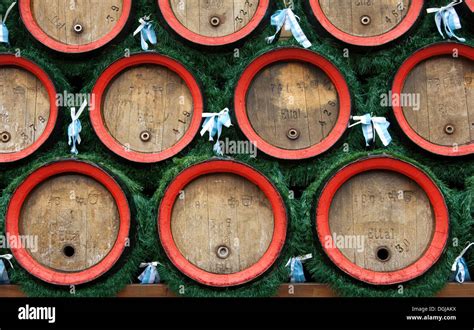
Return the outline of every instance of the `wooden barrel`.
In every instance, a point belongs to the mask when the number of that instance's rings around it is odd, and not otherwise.
[[[107,68],[99,78],[93,90],[95,97],[95,104],[91,106],[90,117],[96,133],[103,143],[112,151],[122,157],[135,162],[148,163],[157,162],[173,156],[178,153],[190,143],[199,130],[203,109],[203,95],[195,78],[182,64],[168,57],[162,55],[146,53],[140,53],[117,61]]]
[[[0,80],[4,83],[0,84],[0,98],[2,105],[0,109],[0,163],[12,162],[25,158],[39,149],[53,133],[58,115],[58,108],[56,104],[56,89],[48,75],[36,64],[24,58],[6,54],[0,54]]]
[[[389,157],[373,157],[357,161],[343,168],[332,177],[323,189],[317,205],[316,223],[318,236],[324,250],[332,261],[342,270],[356,279],[375,285],[386,285],[405,282],[421,275],[434,265],[441,255],[447,241],[449,220],[447,207],[442,194],[434,182],[422,171],[409,163]]]
[[[99,49],[113,40],[120,34],[125,27],[130,16],[132,7],[132,0],[62,0],[54,1],[32,0],[20,0],[19,7],[23,23],[32,36],[45,46],[58,52],[75,54],[89,52]]]
[[[188,41],[199,45],[212,47],[233,44],[249,36],[262,22],[268,13],[270,5],[270,0],[157,0],[163,19],[176,34]]]
[[[286,235],[287,219],[284,203],[278,191],[267,178],[247,165],[233,161],[214,160],[194,165],[181,172],[167,188],[159,209],[158,226],[161,242],[170,260],[182,273],[203,284],[218,287],[225,287],[239,285],[250,281],[265,273],[277,259],[284,244]]]
[[[73,160],[66,160],[52,163],[39,168],[27,177],[15,191],[10,201],[6,216],[6,233],[10,240],[24,238],[37,240],[37,246],[12,246],[11,250],[18,263],[32,275],[46,282],[57,285],[76,285],[92,281],[109,271],[119,259],[127,245],[131,218],[130,208],[125,193],[114,179],[103,170],[91,164]]]
[[[393,109],[397,120],[401,128],[410,139],[419,146],[433,153],[446,156],[460,156],[474,153],[474,48],[469,46],[455,43],[439,43],[427,47],[416,52],[404,62],[395,76],[392,89]]]
[[[423,12],[424,0],[356,0],[352,1],[342,0],[309,0],[310,8],[316,19],[318,25],[325,31],[334,37],[347,44],[362,47],[374,47],[384,45],[397,39],[407,33],[415,24]]]
[[[281,48],[267,53],[254,60],[245,70],[239,80],[235,92],[235,113],[240,128],[249,140],[260,150],[273,157],[284,159],[301,159],[313,157],[326,151],[338,141],[346,130],[351,111],[351,96],[345,79],[336,66],[322,56],[311,51],[298,48]]]

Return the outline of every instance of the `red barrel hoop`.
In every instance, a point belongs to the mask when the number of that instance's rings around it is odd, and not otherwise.
[[[158,219],[158,230],[160,239],[166,253],[173,264],[185,275],[203,284],[218,287],[226,287],[240,285],[253,280],[268,270],[278,258],[285,242],[287,223],[287,217],[284,203],[279,193],[270,181],[263,175],[247,165],[234,161],[215,160],[194,165],[182,171],[169,185],[160,204]],[[193,260],[189,260],[183,254],[177,243],[178,239],[172,229],[172,219],[174,210],[182,192],[186,192],[187,187],[195,181],[207,176],[209,178],[213,175],[231,175],[249,182],[257,187],[267,200],[272,211],[273,222],[272,234],[268,243],[268,248],[264,250],[256,262],[238,271],[222,273],[207,271],[202,266],[198,267]],[[227,249],[227,254],[234,253],[234,245],[230,242],[231,247]],[[212,204],[208,201],[206,207],[218,208],[220,206]],[[233,198],[233,207],[240,203]],[[208,248],[210,244],[208,240],[203,240]],[[247,248],[255,248],[251,243]],[[215,182],[222,182],[222,177]],[[230,219],[223,224],[230,224]],[[203,221],[209,220],[207,215]],[[230,193],[228,189],[223,194]],[[221,260],[227,257],[220,256]],[[194,239],[188,243],[194,243]],[[192,197],[184,197],[184,199]]]
[[[273,157],[293,160],[310,158],[323,153],[335,145],[345,132],[351,115],[351,97],[348,85],[344,77],[335,65],[318,53],[298,48],[281,48],[264,54],[253,61],[242,74],[236,86],[234,97],[234,106],[237,120],[240,128],[248,139],[260,150]],[[275,65],[284,65],[288,62],[306,66],[308,70],[319,70],[312,76],[314,83],[308,89],[306,96],[307,102],[317,102],[308,96],[314,95],[312,87],[316,88],[316,96],[319,88],[325,89],[330,88],[332,95],[324,105],[320,103],[318,107],[322,113],[321,116],[333,115],[332,129],[326,132],[326,136],[321,136],[320,140],[307,143],[302,147],[293,148],[277,146],[267,139],[262,138],[254,128],[258,123],[267,120],[256,120],[252,122],[249,116],[250,107],[248,101],[249,91],[260,74],[267,74],[264,70],[270,70]],[[291,130],[285,131],[295,122],[290,120],[284,126],[284,132],[290,140],[296,141],[303,136],[297,131],[292,137]],[[295,89],[301,88],[301,82],[295,80]],[[316,105],[309,103],[307,107],[309,112]],[[288,97],[294,100],[304,99],[290,95]],[[281,100],[281,96],[277,95],[275,99]],[[322,123],[318,118],[316,125]],[[278,82],[269,82],[272,86]],[[262,89],[269,83],[263,83]],[[328,80],[323,83],[318,80]],[[314,125],[307,124],[312,129]],[[306,135],[312,135],[309,130]],[[278,117],[280,114],[271,114]],[[321,88],[320,84],[327,86]],[[326,91],[323,95],[328,96]]]
[[[36,134],[40,125],[42,128],[42,132],[39,137],[35,137],[34,142],[23,148],[18,148],[17,150],[8,152],[0,152],[0,163],[7,163],[17,161],[25,158],[29,156],[39,149],[50,137],[54,131],[58,116],[58,107],[56,103],[56,89],[51,79],[45,71],[33,62],[25,58],[6,54],[0,55],[0,69],[17,69],[24,70],[26,74],[33,76],[41,83],[50,106],[41,110],[47,111],[46,118],[41,116],[28,123],[28,127],[24,127],[24,129],[33,129]],[[6,122],[0,121],[0,129],[3,133],[5,126],[12,126]],[[14,132],[8,132],[9,139],[15,139]],[[16,107],[13,109],[1,109],[7,111],[16,111],[20,110]],[[28,136],[28,132],[23,132],[24,136]],[[17,87],[23,88],[19,84]],[[2,138],[2,142],[7,141]],[[27,109],[22,110],[26,113]],[[3,114],[12,117],[8,114]]]
[[[122,255],[129,240],[131,213],[127,198],[124,192],[115,180],[103,170],[94,165],[80,161],[65,160],[48,164],[34,171],[19,185],[13,194],[8,206],[5,223],[7,236],[18,241],[24,230],[20,224],[24,205],[28,202],[29,197],[37,191],[38,187],[50,180],[67,175],[78,175],[91,181],[106,190],[116,207],[119,224],[113,246],[108,248],[108,253],[99,261],[94,261],[94,266],[78,271],[61,271],[45,265],[33,257],[31,252],[24,246],[17,246],[10,249],[19,264],[32,275],[46,282],[57,285],[77,285],[92,281],[103,275],[113,267]],[[48,221],[48,224],[59,219],[33,219],[33,221]],[[43,240],[39,245],[46,244]]]

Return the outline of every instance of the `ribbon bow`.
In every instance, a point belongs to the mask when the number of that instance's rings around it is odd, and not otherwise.
[[[355,121],[359,121],[350,125],[349,124],[349,128],[361,124],[364,137],[366,142],[366,147],[374,143],[375,143],[376,132],[385,147],[391,143],[392,139],[388,131],[390,124],[384,117],[372,117],[371,114],[366,114],[362,116],[356,116],[350,117]]]
[[[439,8],[431,8],[427,9],[427,13],[436,13],[435,18],[436,25],[438,30],[440,34],[444,40],[445,37],[442,30],[442,25],[444,26],[444,30],[449,39],[450,38],[455,37],[458,41],[465,42],[467,39],[459,37],[454,33],[454,31],[462,28],[461,23],[458,15],[454,7],[455,6],[461,4],[464,0],[456,0],[443,7]]]
[[[13,2],[7,10],[2,20],[0,15],[0,43],[4,43],[9,44],[9,32],[7,27],[5,23],[7,19],[9,14],[13,8],[16,4],[16,2]]]
[[[151,20],[150,22],[150,15],[143,17],[139,19],[140,26],[134,31],[133,36],[137,35],[139,32],[141,35],[141,46],[143,51],[147,51],[149,48],[149,46],[147,42],[149,42],[154,45],[158,44],[157,43],[157,39],[155,31],[153,25]]]
[[[68,145],[72,145],[71,153],[77,156],[78,152],[76,145],[81,143],[81,139],[80,135],[79,135],[82,130],[82,126],[80,121],[79,118],[87,105],[87,100],[85,100],[82,104],[77,114],[76,111],[75,107],[71,107],[71,117],[72,121],[68,128]]]
[[[139,267],[142,268],[146,268],[138,278],[141,282],[141,284],[153,284],[160,283],[160,277],[157,268],[158,265],[162,265],[161,263],[154,261],[156,262],[142,263],[141,263]]]
[[[4,259],[4,260],[8,261],[9,265],[10,263],[11,268],[14,268],[13,265],[10,260],[14,257],[10,254],[3,254],[5,255],[0,255],[0,259]]]
[[[295,257],[290,258],[287,263],[285,267],[291,266],[290,267],[290,282],[293,283],[304,283],[306,280],[304,274],[302,262],[312,258],[312,254],[307,254],[307,255]]]
[[[10,260],[14,257],[10,254],[6,254],[4,255],[0,255],[0,284],[10,284],[10,281],[4,264],[2,259],[3,259],[7,260],[11,267],[14,268]]]
[[[217,133],[217,138],[213,148],[214,152],[219,155],[223,155],[220,144],[219,140],[222,132],[222,127],[224,126],[228,128],[232,126],[231,119],[229,114],[229,110],[230,109],[226,108],[218,113],[203,113],[202,117],[206,118],[202,126],[201,135],[202,136],[207,132],[209,132],[209,141],[214,141],[214,137]]]
[[[467,264],[463,257],[463,256],[471,246],[474,246],[474,243],[469,243],[462,251],[458,257],[455,260],[452,266],[451,271],[453,272],[454,278],[458,283],[464,283],[465,281],[469,281],[471,280]]]
[[[291,30],[292,34],[295,38],[304,48],[308,48],[312,45],[302,30],[298,22],[300,18],[294,14],[291,8],[287,8],[285,9],[276,11],[276,13],[271,16],[271,25],[276,27],[276,33],[272,36],[266,38],[267,43],[270,44],[273,42],[280,31],[284,27],[286,31]]]

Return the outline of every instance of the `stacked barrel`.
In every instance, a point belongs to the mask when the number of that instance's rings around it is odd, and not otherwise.
[[[284,4],[265,0],[158,0],[56,1],[20,0],[17,13],[24,25],[11,24],[11,45],[0,58],[0,76],[4,77],[0,100],[0,149],[3,227],[8,237],[38,237],[37,246],[17,246],[10,249],[21,268],[12,277],[32,295],[68,295],[65,286],[77,285],[79,295],[113,295],[140,274],[140,262],[160,261],[163,280],[182,295],[271,295],[278,285],[289,280],[288,258],[313,253],[305,264],[307,281],[322,282],[336,278],[334,285],[343,294],[394,295],[400,283],[410,288],[406,295],[434,294],[448,279],[442,264],[451,260],[459,247],[449,243],[450,234],[462,243],[472,237],[472,218],[459,211],[463,206],[451,202],[469,196],[468,178],[474,175],[474,88],[474,50],[472,43],[434,42],[438,33],[433,17],[424,15],[425,1],[337,1],[311,0],[294,4],[302,29],[314,44],[307,50],[290,38],[268,45],[264,38],[275,32],[269,25],[271,15]],[[203,117],[227,107],[231,109],[233,126],[222,130],[221,140],[255,148],[257,155],[224,149],[225,156],[216,158],[208,138],[199,136]],[[351,120],[367,113],[388,118],[393,142],[387,147],[365,142],[360,126],[350,127]],[[57,101],[62,92],[89,95],[88,111],[81,116],[82,128],[78,155],[71,155],[67,140],[70,111],[81,104]],[[148,51],[141,50],[139,37],[132,36],[133,29],[151,14],[159,41]],[[380,102],[385,93],[391,101],[387,107]],[[429,280],[433,291],[420,292]],[[414,96],[414,102],[403,102],[405,95]],[[46,284],[27,285],[36,278]],[[466,0],[465,15],[469,16],[470,2]]]

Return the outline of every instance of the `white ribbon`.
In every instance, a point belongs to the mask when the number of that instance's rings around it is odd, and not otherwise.
[[[361,124],[364,137],[366,142],[366,146],[368,146],[375,142],[376,132],[385,147],[391,143],[392,139],[388,131],[390,124],[384,117],[373,117],[369,114],[366,114],[362,116],[355,116],[351,117],[356,123],[349,125],[349,128]]]
[[[298,22],[300,18],[294,14],[291,8],[287,8],[282,10],[278,10],[271,18],[271,25],[276,27],[276,33],[272,36],[266,38],[267,43],[271,44],[275,39],[278,34],[284,26],[286,31],[291,31],[296,40],[305,48],[309,48],[312,45],[302,30]]]
[[[448,38],[454,37],[461,42],[465,42],[467,39],[459,37],[454,33],[454,31],[462,28],[461,23],[458,15],[454,7],[455,6],[461,4],[464,0],[456,0],[443,7],[439,8],[431,8],[427,9],[427,13],[436,13],[435,18],[436,25],[438,30],[440,34],[444,40],[445,37],[442,30],[442,25],[444,26],[444,30]]]
[[[5,255],[0,255],[0,259],[4,259],[4,260],[8,261],[9,265],[10,263],[11,268],[14,268],[13,265],[10,260],[14,257],[10,254],[3,254]]]
[[[162,265],[162,264],[156,261],[155,262],[141,263],[139,267],[142,268],[146,268],[138,278],[141,282],[143,284],[152,284],[159,283],[160,281],[160,277],[156,267],[159,265],[163,266]]]
[[[87,105],[87,100],[84,100],[78,112],[76,114],[76,108],[74,107],[71,108],[71,117],[72,121],[68,128],[68,145],[72,146],[71,153],[77,155],[78,153],[76,144],[80,144],[81,142],[80,132],[82,131],[82,126],[79,118]]]
[[[454,273],[459,265],[459,271],[456,275],[456,279],[459,283],[463,283],[465,279],[465,274],[466,272],[462,263],[459,263],[460,260],[467,251],[471,246],[474,246],[474,241],[473,243],[469,243],[462,251],[460,254],[455,260],[451,268],[451,272],[452,270]]]
[[[0,24],[0,43],[5,43],[9,44],[9,32],[7,27],[5,23],[7,19],[9,14],[13,8],[16,4],[16,2],[13,2],[7,10],[2,20],[0,15],[0,19],[1,21]]]
[[[141,35],[141,44],[142,50],[146,51],[150,48],[147,42],[149,42],[154,45],[158,44],[157,43],[156,33],[155,33],[152,22],[150,19],[151,15],[147,15],[139,19],[140,26],[134,31],[133,36],[136,36],[139,32]]]
[[[203,113],[202,117],[206,118],[202,126],[201,135],[202,136],[207,132],[209,132],[209,141],[214,141],[214,136],[217,135],[216,143],[214,145],[213,149],[215,153],[219,155],[224,155],[221,149],[219,140],[222,132],[222,127],[224,126],[228,128],[232,126],[231,119],[229,113],[229,109],[225,107],[225,109],[218,113]]]

